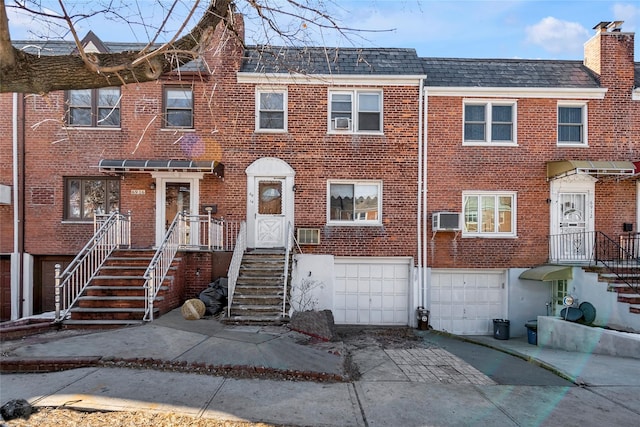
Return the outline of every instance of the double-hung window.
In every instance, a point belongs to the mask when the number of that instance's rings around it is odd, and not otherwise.
[[[381,225],[382,193],[382,184],[378,181],[334,181],[328,183],[328,223],[336,225]]]
[[[193,94],[191,87],[164,87],[164,128],[194,128],[193,117],[194,113]]]
[[[65,189],[64,198],[65,202],[64,215],[64,220],[77,221],[89,221],[93,219],[94,213],[103,214],[111,212],[119,209],[120,197],[120,177],[104,177],[88,178],[73,177],[65,179]]]
[[[587,107],[585,103],[560,103],[558,106],[558,120],[557,141],[558,145],[587,145],[587,125],[586,127]]]
[[[72,90],[67,91],[67,100],[68,108],[67,125],[74,127],[120,127],[120,88],[111,88]]]
[[[329,131],[339,133],[381,133],[383,128],[382,113],[382,92],[374,90],[353,90],[349,91],[329,91]]]
[[[469,236],[488,237],[516,237],[516,194],[512,192],[463,192],[463,212],[464,220],[463,235]]]
[[[256,126],[255,130],[259,132],[282,132],[287,130],[287,93],[286,89],[268,89],[258,88],[256,92]]]
[[[464,101],[464,130],[463,143],[469,145],[482,145],[486,144],[497,145],[511,145],[516,143],[516,103],[512,101]]]

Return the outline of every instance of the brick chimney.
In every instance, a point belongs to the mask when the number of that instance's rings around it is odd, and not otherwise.
[[[634,85],[634,33],[620,31],[623,21],[605,22],[598,23],[594,28],[596,33],[584,46],[584,65],[599,75],[601,87],[612,88],[631,91]]]

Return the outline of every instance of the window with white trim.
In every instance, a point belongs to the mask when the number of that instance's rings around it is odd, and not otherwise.
[[[512,237],[516,236],[516,193],[512,192],[463,192],[463,236],[494,237]]]
[[[194,128],[193,118],[194,112],[193,95],[193,91],[191,87],[172,86],[174,87],[164,87],[164,128]]]
[[[586,103],[558,103],[558,117],[557,140],[558,145],[587,145],[587,107]]]
[[[119,87],[108,87],[106,88],[92,89],[70,90],[66,93],[68,107],[67,124],[73,127],[120,127],[120,102],[121,92]]]
[[[383,128],[382,117],[382,92],[374,90],[353,90],[349,91],[329,91],[329,128],[330,132],[343,133],[381,133]]]
[[[74,221],[92,221],[95,213],[104,214],[119,209],[120,197],[120,177],[71,177],[65,179],[65,186],[64,199],[65,203],[64,212],[64,219]]]
[[[516,102],[512,101],[488,101],[464,100],[464,128],[463,143],[467,145],[492,144],[492,145],[505,144],[515,144],[517,139],[516,136]]]
[[[379,181],[333,181],[328,183],[328,206],[327,219],[329,224],[340,225],[377,225],[381,224],[382,195],[382,183]]]
[[[281,132],[287,130],[287,89],[272,89],[256,88],[256,126],[254,130],[264,132]]]

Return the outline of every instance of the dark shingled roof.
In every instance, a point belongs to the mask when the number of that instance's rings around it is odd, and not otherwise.
[[[304,47],[296,48],[292,47],[252,46],[245,51],[245,57],[240,71],[251,73],[289,73],[331,75],[424,75],[422,64],[414,49],[388,48],[366,48]]]
[[[48,56],[59,55],[67,55],[71,54],[75,51],[76,47],[75,43],[71,41],[53,40],[46,40],[42,41],[35,40],[31,41],[12,41],[12,45],[18,49],[21,49],[28,53],[38,55]],[[147,46],[145,43],[106,42],[105,42],[102,44],[109,50],[104,53],[117,53],[129,51],[139,51]],[[180,66],[179,71],[184,72],[196,72],[205,71],[206,67],[199,58]],[[151,49],[158,49],[162,44],[154,44]]]
[[[513,87],[536,88],[599,88],[596,75],[579,61],[555,60],[479,59],[428,58],[423,58],[424,69],[427,75],[426,87]]]

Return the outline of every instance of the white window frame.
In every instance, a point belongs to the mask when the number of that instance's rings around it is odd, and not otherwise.
[[[255,132],[260,133],[286,133],[288,130],[288,91],[286,87],[256,87],[255,98]],[[265,93],[275,93],[282,94],[283,98],[283,128],[264,128],[260,127],[260,116],[262,111],[260,105],[261,95]],[[276,110],[268,110],[272,112]]]
[[[368,134],[383,135],[384,123],[383,121],[384,113],[383,91],[380,89],[336,89],[328,91],[328,104],[327,125],[328,133],[337,134]],[[359,95],[364,94],[374,94],[379,96],[379,115],[380,125],[378,130],[359,130],[359,126],[358,113],[360,112],[359,101]],[[349,129],[335,129],[334,120],[332,120],[332,95],[351,95],[351,116]]]
[[[505,191],[465,191],[462,195],[462,225],[463,223],[462,237],[500,238],[513,238],[517,237],[517,192]],[[499,197],[510,197],[512,201],[511,208],[511,232],[506,232],[493,231],[491,232],[483,232],[482,230],[474,231],[468,231],[467,227],[465,207],[466,207],[466,201],[468,197],[486,197],[491,196],[495,197],[494,210],[494,229],[498,230],[501,222],[501,218],[499,210]],[[477,227],[482,223],[480,206],[478,206],[477,217]]]
[[[556,112],[557,121],[556,128],[556,134],[557,146],[562,147],[588,147],[588,113],[587,102],[575,101],[558,101]],[[568,107],[581,108],[582,112],[582,142],[560,141],[559,137],[560,117],[559,111],[561,107]]]
[[[462,145],[469,146],[517,146],[517,101],[506,99],[495,100],[477,99],[463,99],[462,116]],[[466,109],[466,105],[481,105],[485,106],[485,131],[484,140],[465,140]],[[493,110],[493,106],[508,106],[512,107],[512,139],[509,141],[500,140],[496,141],[492,141]]]
[[[338,226],[382,226],[382,199],[383,195],[382,190],[382,181],[378,180],[329,180],[327,183],[327,196],[326,213],[327,225]],[[377,208],[377,218],[374,220],[369,220],[365,219],[357,220],[355,218],[357,214],[354,209],[354,219],[336,220],[331,220],[331,186],[335,184],[350,185],[356,186],[358,185],[377,186],[377,195],[378,199]],[[354,193],[354,200],[356,196]]]

